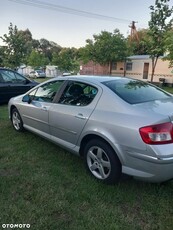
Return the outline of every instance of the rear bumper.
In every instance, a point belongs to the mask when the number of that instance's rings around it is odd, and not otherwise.
[[[142,154],[136,151],[126,151],[126,161],[124,165],[122,167],[123,173],[125,173],[129,175],[131,175],[142,180],[150,182],[162,182],[173,179],[173,145],[171,144],[168,146],[150,146],[148,147],[146,152]]]

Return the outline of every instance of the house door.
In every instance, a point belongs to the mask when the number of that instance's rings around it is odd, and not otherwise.
[[[144,63],[143,74],[143,79],[148,79],[149,65],[149,63]]]

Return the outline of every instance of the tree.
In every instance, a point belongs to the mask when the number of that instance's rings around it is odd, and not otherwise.
[[[27,59],[30,54],[32,50],[33,45],[33,41],[31,31],[30,33],[29,29],[25,29],[27,30],[22,31],[24,30],[19,30],[18,32],[21,42],[21,49],[23,50],[23,54],[22,63],[26,63],[25,64],[27,63]]]
[[[49,59],[45,57],[45,55],[34,50],[33,49],[29,57],[28,58],[28,64],[34,68],[37,68],[42,67],[48,64],[49,63]]]
[[[62,47],[56,43],[52,41],[49,41],[44,38],[43,38],[39,40],[33,39],[32,40],[32,49],[39,53],[45,54],[43,55],[48,59],[49,59],[50,64],[52,62],[53,54],[54,52],[59,53],[61,51]]]
[[[5,43],[4,47],[3,64],[6,66],[13,68],[17,68],[21,64],[26,62],[27,54],[28,56],[31,51],[32,47],[32,35],[30,31],[28,29],[24,31],[18,30],[17,26],[13,26],[13,25],[14,24],[10,23],[8,35],[6,34],[3,35],[3,37],[0,37],[3,41]]]
[[[148,53],[148,44],[149,40],[148,29],[139,29],[137,32],[139,40],[134,40],[129,37],[131,36],[128,36],[128,41],[129,51],[130,51],[132,55],[147,55]]]
[[[173,67],[173,29],[169,31],[168,32],[165,37],[165,48],[167,52],[166,57],[165,55],[164,60],[169,60],[170,62],[170,67]]]
[[[3,67],[4,65],[4,63],[3,58],[4,60],[5,47],[4,46],[0,46],[0,67]]]
[[[59,53],[55,52],[53,54],[52,64],[57,65],[59,69],[60,70],[64,72],[64,71],[73,72],[78,72],[79,70],[78,52],[79,51],[75,48],[62,48],[62,49]]]
[[[87,40],[87,44],[84,49],[80,50],[81,57],[84,62],[91,60],[102,65],[104,65],[108,64],[110,67],[110,73],[111,71],[113,62],[121,61],[125,61],[127,56],[128,56],[127,47],[127,42],[123,35],[120,33],[118,29],[117,29],[112,33],[106,31],[102,31],[99,35],[93,35],[94,40],[89,39]]]
[[[156,0],[155,2],[155,6],[150,6],[151,14],[151,18],[149,22],[149,30],[148,34],[150,38],[148,45],[148,53],[150,56],[152,60],[152,67],[151,82],[153,82],[154,74],[156,65],[159,57],[163,55],[164,54],[166,50],[165,43],[165,36],[167,32],[171,29],[173,19],[170,19],[171,16],[173,11],[173,7],[169,7],[169,1],[171,0]]]
[[[49,41],[43,38],[39,40],[39,48],[38,50],[42,52],[45,56],[45,57],[49,59],[50,63],[51,62],[53,57],[53,53],[55,52],[59,53],[61,50],[62,49],[61,46],[60,46],[54,42],[53,41]]]

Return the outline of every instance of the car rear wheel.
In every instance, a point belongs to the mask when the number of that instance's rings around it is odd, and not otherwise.
[[[12,110],[12,122],[13,126],[16,131],[23,131],[23,122],[19,113],[17,109],[16,108]]]
[[[90,173],[93,176],[97,179],[102,181],[105,183],[110,184],[114,184],[118,182],[121,176],[121,173],[122,169],[121,164],[116,154],[110,146],[110,145],[103,141],[99,139],[95,139],[90,141],[89,141],[84,150],[84,155],[85,165],[87,169]]]

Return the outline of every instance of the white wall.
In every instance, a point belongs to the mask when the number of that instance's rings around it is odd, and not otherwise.
[[[131,59],[132,65],[132,70],[130,71],[126,71],[126,76],[146,81],[150,81],[151,80],[152,66],[152,62],[150,58],[140,58],[140,56],[139,54],[139,58],[133,59]],[[159,82],[159,78],[165,78],[167,83],[173,83],[173,68],[169,68],[169,61],[164,61],[160,58],[157,63],[155,70],[155,72],[153,81],[155,82]],[[119,76],[123,76],[124,72],[124,63],[123,62],[119,62],[118,64],[117,62],[117,70],[114,70],[112,71],[112,75]],[[143,75],[144,63],[149,63],[149,66],[148,79],[143,79]],[[123,67],[123,70],[120,69],[122,69]]]

